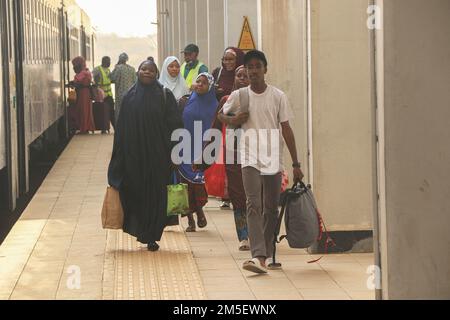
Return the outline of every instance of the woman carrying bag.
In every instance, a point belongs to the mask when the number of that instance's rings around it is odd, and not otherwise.
[[[171,140],[171,135],[174,130],[183,127],[182,119],[177,107],[176,101],[172,93],[166,89],[156,80],[157,68],[154,62],[146,60],[140,65],[138,71],[138,80],[124,97],[123,104],[116,128],[112,158],[109,166],[108,175],[109,184],[119,192],[124,214],[123,231],[136,237],[138,241],[147,245],[148,250],[153,251],[159,250],[159,245],[155,242],[160,241],[163,231],[169,220],[167,213],[167,186],[172,183],[172,177],[173,167],[171,159],[171,151],[173,144]]]

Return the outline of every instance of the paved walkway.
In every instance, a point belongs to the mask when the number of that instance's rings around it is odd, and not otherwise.
[[[314,258],[302,250],[291,250],[283,242],[279,247],[279,259],[283,264],[283,271],[273,271],[266,275],[253,275],[241,269],[242,262],[250,257],[248,252],[238,252],[232,211],[218,209],[218,202],[212,199],[207,205],[208,227],[190,235],[183,232],[187,222],[182,220],[182,226],[168,227],[164,233],[160,251],[153,253],[149,252],[133,238],[119,231],[106,231],[101,228],[100,215],[106,184],[106,172],[111,153],[112,135],[89,135],[75,137],[57,161],[33,199],[0,248],[0,299],[231,299],[374,299],[374,292],[367,289],[367,267],[373,263],[373,256],[369,254],[346,254],[325,256],[319,263],[311,264],[306,262]]]

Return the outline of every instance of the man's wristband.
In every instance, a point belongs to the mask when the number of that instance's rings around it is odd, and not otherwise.
[[[302,165],[298,162],[294,163],[292,165],[293,168],[300,168],[301,166]]]

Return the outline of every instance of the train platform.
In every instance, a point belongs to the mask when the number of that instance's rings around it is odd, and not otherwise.
[[[106,173],[111,154],[113,135],[80,135],[74,137],[53,167],[21,217],[0,247],[0,299],[20,300],[24,299],[141,300],[203,300],[207,299],[226,300],[274,300],[333,299],[342,300],[359,299],[370,300],[375,298],[375,293],[367,285],[370,275],[366,273],[369,266],[373,264],[373,254],[340,254],[326,255],[317,263],[306,263],[316,257],[302,250],[291,250],[284,241],[278,248],[279,261],[283,263],[283,270],[271,271],[266,275],[254,275],[241,269],[242,262],[249,258],[249,252],[239,252],[232,210],[220,210],[218,201],[211,198],[205,210],[208,218],[208,226],[193,233],[184,233],[187,222],[183,219],[180,226],[166,228],[158,252],[150,252],[132,237],[122,232],[102,229],[100,215],[107,182]]]

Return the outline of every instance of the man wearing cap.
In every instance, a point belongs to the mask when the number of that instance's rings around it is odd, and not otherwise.
[[[119,55],[119,60],[113,71],[110,76],[111,81],[115,84],[115,95],[116,101],[114,111],[116,124],[118,119],[122,102],[123,95],[134,85],[137,80],[137,76],[136,71],[133,67],[127,64],[128,56],[125,52]]]
[[[192,92],[195,88],[195,83],[193,86],[194,79],[200,74],[208,71],[207,66],[198,60],[199,49],[197,45],[193,44],[188,44],[182,52],[184,55],[185,61],[181,67],[181,73],[185,79],[187,84]]]

